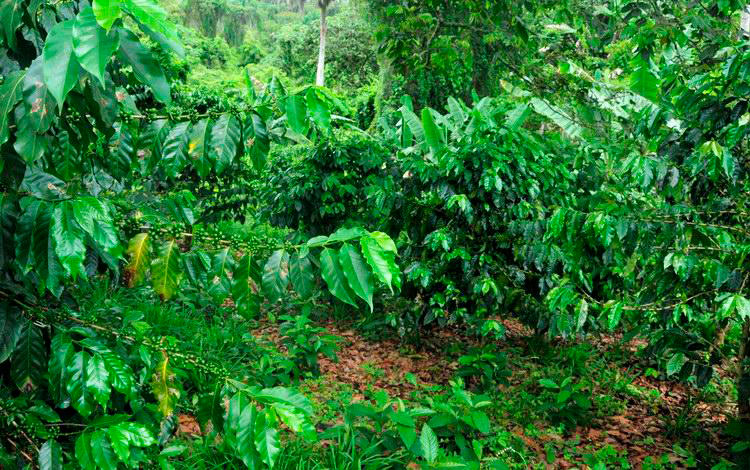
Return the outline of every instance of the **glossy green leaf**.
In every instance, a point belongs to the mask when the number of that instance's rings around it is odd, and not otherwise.
[[[306,134],[308,126],[307,119],[307,106],[304,97],[299,95],[291,95],[286,98],[286,111],[288,126],[294,131],[300,134]]]
[[[211,167],[211,163],[208,157],[208,151],[211,139],[211,131],[212,127],[208,119],[204,119],[197,122],[192,128],[188,145],[188,157],[196,171],[201,178],[205,178],[210,173]]]
[[[240,140],[240,127],[238,119],[230,114],[222,114],[213,125],[211,131],[211,143],[209,149],[209,157],[214,162],[217,174],[223,173],[233,162],[238,152]]]
[[[667,375],[670,376],[680,372],[680,371],[687,360],[684,353],[680,352],[673,355],[672,356],[667,363],[666,368]]]
[[[264,413],[260,413],[256,416],[255,423],[255,446],[262,460],[269,468],[273,468],[277,458],[281,450],[280,445],[278,431],[274,426],[274,424]]]
[[[63,458],[61,446],[54,440],[47,440],[42,446],[39,451],[38,461],[39,469],[42,470],[63,470]]]
[[[317,91],[313,88],[309,88],[306,95],[306,103],[313,121],[318,127],[320,129],[324,131],[329,131],[331,127],[331,113],[328,106],[318,95]]]
[[[176,43],[180,42],[175,26],[168,17],[168,13],[154,0],[122,0],[121,5],[135,18],[141,23],[156,32],[162,35],[168,40]]]
[[[252,112],[245,123],[245,145],[249,152],[254,167],[256,171],[260,171],[264,168],[270,147],[270,141],[267,127],[262,117],[259,114]]]
[[[162,154],[159,164],[165,171],[169,178],[176,179],[180,171],[185,167],[187,160],[190,134],[189,132],[190,122],[187,121],[175,124],[168,134],[163,145]]]
[[[75,456],[78,463],[83,470],[95,470],[97,467],[93,455],[91,441],[91,433],[86,432],[81,434],[80,434],[75,443]]]
[[[151,272],[152,284],[155,292],[165,301],[170,299],[175,293],[180,282],[182,275],[179,259],[179,247],[176,240],[168,240],[159,249],[157,258],[153,260]]]
[[[274,387],[272,388],[267,388],[253,394],[253,398],[260,402],[268,404],[281,404],[288,405],[298,410],[307,416],[312,416],[313,412],[313,408],[309,399],[301,393],[289,388],[281,387]]]
[[[284,250],[276,250],[267,261],[264,267],[262,281],[263,291],[270,302],[274,302],[285,295],[289,281],[289,254]]]
[[[417,145],[421,144],[425,138],[425,132],[420,120],[413,111],[405,106],[402,106],[399,110],[402,116],[403,123],[407,126],[414,138]],[[410,146],[410,143],[406,144]]]
[[[250,254],[245,254],[242,259],[238,262],[232,277],[232,297],[239,311],[246,317],[256,317],[260,312],[260,307],[262,300],[260,293],[260,288],[262,281],[260,270]]]
[[[25,393],[30,393],[39,387],[42,383],[46,367],[47,359],[46,355],[47,351],[41,329],[29,320],[25,320],[23,324],[11,358],[11,364],[10,375],[17,388]]]
[[[375,276],[388,287],[393,292],[395,287],[400,290],[400,272],[395,262],[395,253],[389,250],[384,249],[377,239],[370,236],[361,237],[360,243],[363,255],[370,266]]]
[[[2,25],[6,43],[10,49],[15,50],[17,45],[16,36],[16,30],[21,26],[24,7],[24,2],[21,0],[3,0],[0,4],[0,14],[3,18]]]
[[[86,7],[80,11],[74,23],[72,35],[74,53],[81,67],[98,79],[102,87],[105,87],[104,75],[107,65],[119,47],[119,36],[114,32],[109,33],[99,24],[92,8]]]
[[[73,209],[73,204],[69,201],[65,201],[56,204],[53,210],[50,229],[50,235],[54,243],[55,251],[67,274],[75,280],[84,270],[83,263],[86,253],[84,242],[84,233],[76,221]]]
[[[374,287],[373,278],[369,268],[365,260],[359,252],[350,244],[344,243],[339,251],[339,261],[349,286],[356,295],[364,300],[370,307],[373,312],[373,299]]]
[[[0,88],[0,146],[8,141],[10,120],[14,114],[13,110],[23,96],[23,87],[24,73],[20,71],[10,73],[6,78]]]
[[[93,412],[95,405],[95,400],[93,394],[93,390],[88,386],[90,369],[89,364],[91,356],[84,351],[80,351],[74,354],[67,368],[68,380],[66,385],[67,391],[71,398],[71,404],[82,416],[87,417]]]
[[[103,470],[116,470],[118,465],[117,457],[113,450],[112,446],[104,430],[96,430],[91,435],[90,443],[91,445],[91,455],[98,469]]]
[[[148,233],[141,233],[136,235],[130,240],[128,248],[126,252],[129,259],[124,271],[126,281],[129,287],[133,287],[141,283],[144,279],[150,263],[150,239]]]
[[[136,392],[136,378],[130,366],[116,353],[107,347],[103,342],[89,338],[87,338],[81,341],[81,345],[85,347],[94,353],[94,357],[99,358],[103,363],[106,370],[107,382],[116,390],[128,397],[132,397]]]
[[[43,74],[45,85],[57,102],[59,108],[61,111],[67,95],[77,83],[80,69],[79,63],[73,51],[73,32],[75,20],[68,20],[56,24],[49,33],[44,44],[43,54],[44,60]]]
[[[422,428],[420,436],[420,445],[423,455],[427,462],[432,463],[437,460],[439,449],[437,437],[431,427],[425,423]]]
[[[156,99],[166,104],[171,103],[171,96],[170,87],[165,75],[159,64],[151,53],[138,39],[131,31],[120,28],[119,33],[120,46],[118,54],[122,61],[131,66],[137,79],[150,87]]]
[[[657,78],[651,73],[648,63],[641,62],[635,70],[630,76],[630,89],[641,96],[653,102],[657,102],[659,97],[659,87]]]
[[[256,419],[257,413],[255,407],[244,394],[241,392],[236,394],[229,400],[226,420],[224,422],[224,436],[229,447],[233,449],[237,455],[245,464],[250,469],[260,468],[261,460],[255,442]]]
[[[121,17],[122,13],[120,0],[93,0],[92,4],[92,8],[96,18],[96,21],[107,31],[109,31],[115,21]]]
[[[422,125],[424,132],[424,137],[427,144],[433,153],[437,153],[443,146],[443,138],[441,130],[436,125],[432,112],[429,108],[422,108]]]
[[[15,348],[23,327],[23,322],[19,310],[12,305],[4,302],[0,304],[0,364],[6,361],[11,355]]]
[[[230,294],[232,281],[230,273],[234,270],[235,262],[230,248],[226,247],[215,254],[212,261],[212,269],[210,275],[210,281],[208,291],[217,304],[221,304]]]
[[[302,257],[298,255],[293,255],[290,260],[289,265],[290,280],[295,291],[304,299],[310,298],[312,296],[315,283],[315,277],[313,271],[312,265],[308,256]]]
[[[321,253],[320,257],[321,267],[321,274],[327,285],[330,292],[337,298],[346,303],[356,307],[356,304],[353,298],[354,293],[350,289],[346,278],[340,263],[338,253],[334,250],[326,247]]]
[[[48,380],[50,392],[56,405],[60,407],[67,407],[71,401],[66,387],[68,375],[68,365],[71,363],[74,352],[75,352],[70,337],[62,333],[58,333],[52,338],[50,350],[50,356],[48,364]]]
[[[164,418],[170,416],[173,412],[179,397],[179,390],[174,385],[175,375],[169,366],[169,358],[165,355],[160,361],[152,378],[151,385],[152,391],[157,400],[159,411]]]
[[[87,380],[86,385],[91,392],[94,398],[102,407],[106,409],[110,398],[111,390],[109,380],[109,372],[101,355],[95,353],[88,362]]]

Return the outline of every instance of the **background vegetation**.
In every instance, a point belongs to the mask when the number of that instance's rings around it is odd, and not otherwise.
[[[432,468],[750,469],[750,255],[748,131],[750,127],[750,10],[739,0],[392,1],[150,0],[39,1],[1,0],[0,61],[0,468],[121,468],[380,469]]]

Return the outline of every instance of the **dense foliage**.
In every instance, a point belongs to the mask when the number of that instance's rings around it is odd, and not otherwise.
[[[585,343],[600,335],[644,342],[640,357],[660,379],[680,381],[700,390],[731,379],[736,387],[722,399],[737,406],[725,431],[729,459],[702,462],[703,468],[746,468],[750,458],[750,231],[748,227],[750,91],[750,15],[738,0],[505,2],[465,1],[249,2],[191,0],[162,7],[153,0],[104,0],[53,3],[2,0],[0,77],[0,467],[95,468],[190,466],[195,455],[210,455],[214,465],[253,468],[528,468],[509,455],[492,412],[511,383],[508,355],[498,349],[509,318],[525,323],[542,343],[579,342],[559,375],[533,378],[533,402],[541,416],[565,434],[590,424],[608,408],[594,395],[583,364],[598,353]],[[352,321],[370,336],[391,335],[420,348],[431,334],[465,335],[475,342],[456,358],[455,377],[439,390],[420,389],[408,401],[381,390],[344,408],[333,426],[316,427],[317,406],[298,390],[336,359],[340,341],[320,324],[327,319]],[[279,350],[267,347],[247,331],[250,325],[278,322]],[[317,440],[336,443],[334,451],[312,464],[294,453]],[[195,417],[203,450],[188,448],[180,436],[185,416]],[[324,58],[328,87],[310,85]],[[592,456],[589,468],[608,468]],[[327,57],[317,52],[327,35]]]

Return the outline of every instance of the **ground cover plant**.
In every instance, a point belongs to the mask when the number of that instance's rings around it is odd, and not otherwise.
[[[750,10],[739,0],[391,1],[217,1],[95,0],[67,1],[1,0],[0,53],[0,468],[488,469],[744,469],[750,467],[750,278],[749,179]]]

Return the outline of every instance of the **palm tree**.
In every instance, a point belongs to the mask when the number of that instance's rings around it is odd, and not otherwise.
[[[317,86],[324,86],[325,78],[325,51],[326,47],[327,25],[326,15],[328,6],[334,1],[332,0],[318,0],[318,5],[321,10],[320,30],[319,53],[317,66],[316,83]]]

